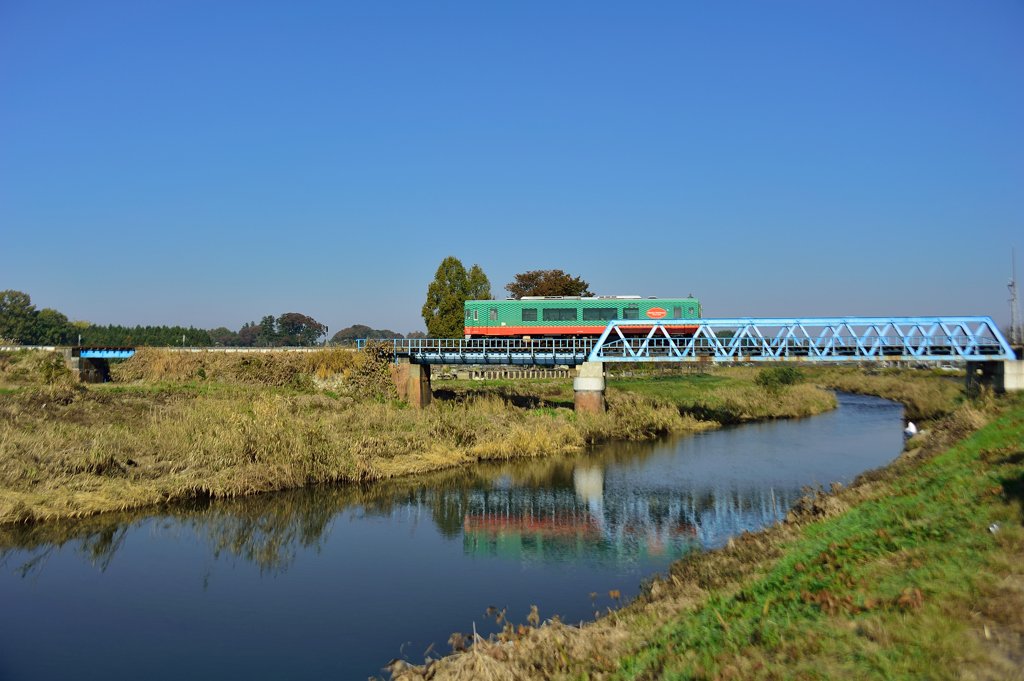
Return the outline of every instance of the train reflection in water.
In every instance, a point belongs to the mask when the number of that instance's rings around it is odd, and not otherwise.
[[[572,471],[573,487],[530,488],[499,481],[490,489],[461,490],[443,503],[447,508],[461,507],[464,552],[525,561],[576,561],[581,558],[631,562],[657,556],[678,557],[695,548],[718,545],[726,537],[744,530],[754,530],[772,522],[775,514],[788,507],[801,492],[797,489],[774,490],[751,487],[722,486],[680,490],[660,489],[639,492],[626,488],[606,489],[604,468],[579,466]]]

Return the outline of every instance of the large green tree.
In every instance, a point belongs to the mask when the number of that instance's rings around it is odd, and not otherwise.
[[[478,264],[474,264],[470,269],[468,273],[468,299],[475,300],[490,300],[492,297],[489,279]]]
[[[294,312],[281,315],[277,320],[277,327],[282,338],[287,344],[305,346],[315,345],[319,339],[327,333],[327,327],[309,316]]]
[[[69,345],[77,335],[67,316],[54,309],[45,308],[37,313],[35,318],[33,342],[42,345]]]
[[[0,339],[27,344],[34,342],[34,324],[37,313],[29,294],[15,290],[5,290],[0,295]]]
[[[431,338],[461,338],[464,334],[464,304],[469,296],[469,280],[466,270],[460,260],[452,256],[448,256],[440,264],[434,278],[428,288],[426,301],[422,308],[422,315]]]
[[[403,335],[387,329],[374,329],[366,325],[356,324],[337,332],[331,339],[333,343],[340,344],[350,344],[360,339],[373,339],[377,340],[390,339],[402,339]]]
[[[268,315],[261,318],[256,343],[261,346],[273,346],[277,345],[279,339],[279,335],[276,329],[276,321],[273,315]]]
[[[220,346],[234,346],[239,344],[239,334],[223,326],[208,331],[211,342]]]
[[[572,296],[591,297],[595,295],[589,291],[589,284],[578,277],[573,277],[569,274],[559,269],[537,270],[529,271],[515,275],[515,280],[504,287],[516,298],[521,298],[527,296]]]

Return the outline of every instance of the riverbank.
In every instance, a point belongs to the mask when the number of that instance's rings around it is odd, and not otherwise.
[[[1024,397],[1007,396],[944,406],[947,416],[928,425],[927,432],[910,441],[903,456],[889,466],[860,475],[850,487],[811,492],[787,515],[787,522],[734,539],[726,549],[694,554],[648,582],[643,595],[621,611],[605,611],[597,622],[578,628],[538,618],[505,628],[505,634],[425,667],[392,666],[396,679],[469,679],[609,678],[624,679],[687,678],[1019,678],[1024,651]]]
[[[746,419],[807,415],[835,407],[833,395],[804,385],[771,392],[755,383],[756,372],[739,373],[721,385],[696,377],[677,379],[673,389],[719,405],[715,419],[687,408],[677,399],[644,393],[644,381],[622,382],[607,390],[608,411],[597,415],[573,412],[571,380],[544,380],[508,382],[439,383],[429,409],[416,410],[396,399],[383,357],[337,350],[297,355],[228,356],[216,353],[171,353],[147,349],[112,369],[113,383],[88,386],[72,383],[61,358],[52,353],[4,353],[0,360],[0,524],[82,517],[98,513],[135,509],[193,498],[224,498],[331,483],[376,481],[486,462],[562,454],[607,440],[639,440],[712,428]],[[786,404],[769,415],[751,406],[773,401]]]
[[[610,380],[605,414],[575,414],[571,380],[437,382],[433,405],[417,411],[397,399],[384,356],[337,349],[314,353],[229,356],[222,353],[172,353],[146,348],[111,370],[114,383],[87,386],[73,383],[59,355],[42,352],[0,353],[0,524],[81,517],[197,498],[227,498],[329,483],[370,482],[454,468],[479,462],[558,455],[608,440],[641,440],[756,420],[810,416],[835,407],[834,396],[820,387],[879,393],[901,390],[931,397],[918,401],[932,413],[948,411],[958,395],[958,385],[923,372],[873,376],[859,370],[793,371],[793,385],[764,382],[761,369],[738,367],[677,376]]]

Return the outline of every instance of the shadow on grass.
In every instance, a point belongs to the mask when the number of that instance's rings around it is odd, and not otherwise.
[[[1008,476],[1001,479],[1001,484],[1008,502],[1017,506],[1020,521],[1024,526],[1024,473],[1019,472],[1014,475]],[[1008,464],[1017,465],[1024,461],[1024,452],[1016,452],[1016,453],[1008,455],[995,462],[1001,464]]]
[[[574,402],[569,400],[547,399],[533,395],[520,394],[513,389],[499,387],[479,390],[456,391],[447,389],[436,389],[432,391],[433,398],[440,401],[462,403],[473,397],[479,397],[496,396],[512,406],[523,409],[552,408],[573,408]]]

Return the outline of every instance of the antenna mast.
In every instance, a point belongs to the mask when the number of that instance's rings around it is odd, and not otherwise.
[[[1024,344],[1024,330],[1022,330],[1022,326],[1017,285],[1015,265],[1015,249],[1011,248],[1012,270],[1012,277],[1009,281],[1008,286],[1010,293],[1010,298],[1009,302],[1011,309],[1010,340],[1011,345],[1018,346]]]

